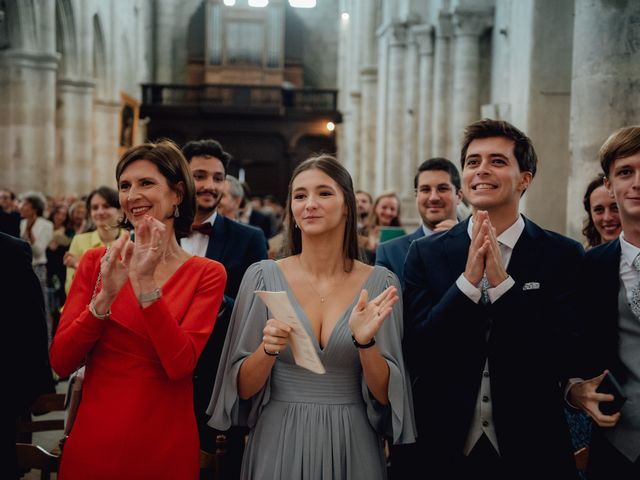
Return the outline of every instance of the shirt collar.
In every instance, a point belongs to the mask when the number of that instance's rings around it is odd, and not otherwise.
[[[213,212],[214,213],[203,222],[201,223],[209,223],[212,225],[213,225],[217,216],[217,210]]]
[[[423,223],[421,226],[425,237],[427,237],[433,234],[434,232],[434,231],[430,229]]]
[[[621,232],[620,237],[619,235],[621,249],[621,253],[622,257],[626,260],[629,265],[633,265],[633,261],[640,253],[640,248],[637,247],[628,242],[624,238],[624,232]]]
[[[511,249],[514,248],[525,227],[525,223],[523,217],[520,215],[518,215],[518,219],[508,228],[497,237],[498,242],[506,246]],[[473,229],[473,217],[470,217],[467,231],[470,238],[471,238]]]

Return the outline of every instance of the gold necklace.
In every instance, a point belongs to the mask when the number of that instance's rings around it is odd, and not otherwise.
[[[320,297],[320,303],[324,303],[331,293],[333,293],[342,282],[338,282],[331,290],[324,295],[320,294],[317,290],[313,285],[308,276],[303,266],[299,254],[298,256],[298,261],[302,272],[305,279],[314,292]]]

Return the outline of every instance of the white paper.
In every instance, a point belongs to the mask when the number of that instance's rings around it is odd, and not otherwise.
[[[258,296],[266,305],[276,319],[288,324],[292,329],[289,335],[289,344],[296,364],[313,372],[319,374],[325,374],[326,371],[319,358],[312,341],[306,330],[302,324],[290,302],[287,292],[283,291],[274,292],[268,291],[254,291]]]

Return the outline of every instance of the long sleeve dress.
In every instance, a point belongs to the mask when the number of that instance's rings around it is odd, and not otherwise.
[[[199,441],[193,406],[192,374],[199,356],[213,328],[224,290],[227,275],[221,264],[205,258],[191,257],[162,285],[162,297],[142,310],[129,281],[124,285],[111,307],[112,314],[108,320],[96,319],[88,309],[105,247],[87,251],[81,261],[50,351],[51,365],[60,376],[67,376],[85,362],[86,368],[81,402],[74,425],[65,446],[59,475],[61,479],[113,479],[117,478],[154,479],[162,478],[183,479],[197,479],[199,472]]]
[[[235,305],[208,412],[212,417],[208,425],[225,431],[232,425],[248,425],[251,429],[242,465],[242,479],[369,480],[387,478],[382,445],[382,435],[388,436],[396,443],[411,443],[416,440],[410,384],[403,363],[401,343],[402,335],[402,307],[398,301],[376,336],[376,344],[389,365],[390,375],[388,392],[390,405],[380,405],[369,392],[363,378],[358,351],[352,343],[348,320],[358,296],[341,315],[324,349],[320,348],[309,322],[275,262],[268,260],[253,264],[245,274]],[[261,344],[264,326],[270,315],[266,307],[254,294],[254,290],[287,291],[292,304],[315,345],[318,355],[328,372],[322,376],[296,366],[290,348],[279,355],[264,387],[248,401],[240,401],[237,390],[237,377],[242,362]],[[399,286],[395,275],[383,267],[375,267],[363,286],[372,299],[390,285]]]

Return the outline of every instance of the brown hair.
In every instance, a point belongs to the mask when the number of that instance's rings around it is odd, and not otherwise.
[[[588,247],[594,247],[602,243],[601,237],[595,226],[591,213],[591,201],[590,196],[595,190],[601,186],[604,186],[604,174],[599,174],[596,178],[591,181],[587,187],[586,191],[583,198],[583,204],[584,208],[587,213],[587,216],[584,221],[582,232],[586,239]]]
[[[196,208],[195,191],[195,185],[188,164],[179,148],[171,140],[163,140],[156,143],[147,143],[134,146],[128,149],[122,156],[116,167],[116,180],[119,185],[119,180],[124,170],[132,163],[139,160],[147,160],[154,164],[166,179],[169,186],[173,191],[182,194],[181,201],[178,205],[179,216],[174,217],[174,230],[177,238],[185,237],[190,234]],[[124,215],[119,227],[130,228],[130,225],[125,224],[126,217]],[[183,191],[178,187],[181,182],[183,186]]]
[[[293,180],[301,173],[308,170],[317,169],[324,173],[337,183],[343,194],[347,209],[346,222],[343,241],[343,256],[345,260],[344,270],[348,272],[352,270],[354,261],[360,259],[357,237],[357,231],[356,202],[352,179],[348,171],[333,157],[329,155],[320,155],[309,158],[298,165],[294,171],[289,183],[285,214],[285,256],[296,255],[302,251],[301,233],[293,218],[291,203]]]
[[[629,126],[617,130],[611,134],[601,147],[598,154],[599,159],[604,175],[609,178],[610,169],[616,159],[621,158],[625,158],[634,155],[640,151],[640,126]]]
[[[524,133],[508,122],[500,120],[484,119],[469,125],[465,128],[460,160],[462,169],[464,169],[467,150],[471,142],[476,139],[495,137],[504,137],[514,141],[514,155],[518,162],[518,165],[521,172],[530,172],[534,178],[537,168],[537,156],[531,140]]]

